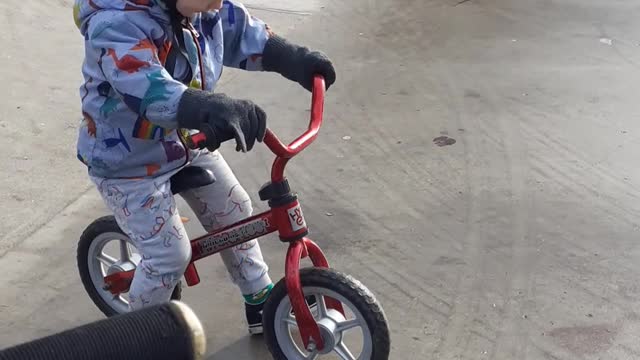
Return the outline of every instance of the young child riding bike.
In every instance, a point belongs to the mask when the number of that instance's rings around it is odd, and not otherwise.
[[[210,170],[216,179],[213,184],[181,193],[208,232],[250,217],[253,209],[249,197],[218,150],[220,143],[235,139],[237,151],[248,152],[265,137],[266,113],[252,101],[235,99],[213,91],[225,65],[246,70],[275,72],[311,91],[314,74],[324,75],[327,87],[334,83],[336,76],[331,62],[324,54],[293,44],[272,32],[264,22],[250,15],[243,5],[235,1],[209,0],[75,0],[74,19],[85,40],[85,57],[82,69],[85,81],[80,90],[84,120],[79,132],[77,157],[88,167],[88,173],[123,231],[129,236],[142,256],[129,291],[129,308],[133,310],[167,301],[190,261],[191,247],[171,190],[170,177],[186,166],[197,166]],[[261,310],[273,285],[256,240],[222,251],[221,256],[232,279],[244,297],[247,320],[252,333],[261,332]],[[185,144],[189,130],[204,130],[210,140],[208,149],[190,150]]]

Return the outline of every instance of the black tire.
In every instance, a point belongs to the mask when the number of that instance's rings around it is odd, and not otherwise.
[[[96,306],[108,317],[118,315],[118,312],[111,307],[100,295],[94,285],[90,275],[88,257],[91,244],[96,237],[103,233],[119,233],[127,236],[120,228],[113,216],[106,216],[98,219],[91,223],[83,232],[78,243],[77,254],[77,264],[81,280],[87,293]],[[175,287],[171,297],[172,300],[181,300],[182,292],[182,284],[181,281]]]
[[[373,343],[373,349],[371,358],[365,360],[388,360],[390,351],[390,337],[388,325],[385,313],[374,296],[362,283],[350,276],[331,269],[317,268],[305,268],[300,270],[300,274],[302,287],[317,287],[331,290],[341,295],[354,305],[356,309],[364,318],[370,330]],[[283,279],[277,283],[265,304],[263,314],[264,336],[268,348],[275,360],[288,360],[278,343],[275,332],[275,319],[276,311],[280,303],[287,295],[285,280]]]

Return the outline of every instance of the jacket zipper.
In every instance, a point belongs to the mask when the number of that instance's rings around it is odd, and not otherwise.
[[[202,56],[202,50],[198,41],[199,34],[198,34],[196,29],[193,26],[190,21],[187,21],[188,29],[193,39],[197,49],[198,61],[200,69],[201,85],[201,90],[205,91],[205,71]]]
[[[201,90],[205,91],[205,74],[202,57],[202,51],[200,47],[199,43],[197,39],[197,32],[191,23],[187,18],[187,29],[191,35],[194,42],[196,46],[199,66],[200,70],[201,86],[200,85]],[[183,138],[182,134],[179,131],[178,136],[182,144],[185,149],[186,160],[182,167],[186,166],[189,162],[189,153],[190,149]]]

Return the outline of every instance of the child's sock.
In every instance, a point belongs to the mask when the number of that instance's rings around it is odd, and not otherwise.
[[[265,302],[274,286],[273,284],[269,284],[268,286],[259,291],[254,294],[248,295],[244,295],[244,299],[247,304],[252,305],[259,305]]]

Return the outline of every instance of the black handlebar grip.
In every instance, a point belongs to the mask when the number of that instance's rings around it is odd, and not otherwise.
[[[206,340],[201,323],[190,308],[180,302],[172,302],[102,320],[19,345],[0,351],[0,360],[130,360],[201,360],[205,356]]]

